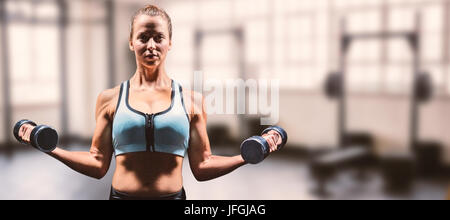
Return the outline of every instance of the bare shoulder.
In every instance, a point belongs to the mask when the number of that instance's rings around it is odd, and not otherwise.
[[[100,115],[98,114],[103,114],[109,118],[111,119],[113,118],[118,101],[120,93],[120,85],[117,86],[113,88],[107,89],[103,91],[98,95],[96,107],[96,118]]]
[[[120,85],[117,86],[113,88],[107,89],[101,92],[98,97],[100,99],[98,100],[104,102],[113,101],[111,100],[115,98],[117,99],[119,95],[120,91]]]
[[[185,106],[187,111],[188,111],[191,116],[197,115],[203,113],[203,96],[201,93],[191,90],[183,89],[183,98],[185,102]]]

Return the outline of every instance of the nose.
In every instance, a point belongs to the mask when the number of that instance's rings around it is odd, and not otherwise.
[[[153,38],[149,38],[151,39],[149,40],[147,46],[149,50],[155,50],[156,48],[156,43]]]

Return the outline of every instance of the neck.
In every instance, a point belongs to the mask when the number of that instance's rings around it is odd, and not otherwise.
[[[168,84],[170,87],[171,80],[167,75],[165,69],[163,65],[157,66],[154,68],[149,68],[142,65],[138,65],[138,66],[135,73],[130,80],[130,83],[137,87],[166,87]]]

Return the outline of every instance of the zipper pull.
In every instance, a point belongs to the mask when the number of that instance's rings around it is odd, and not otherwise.
[[[156,115],[152,114],[151,114],[149,118],[149,128],[150,132],[149,136],[150,142],[150,147],[152,148],[151,151],[155,152],[154,139],[154,116]]]
[[[150,121],[152,129],[154,126],[154,119],[155,115],[153,114],[150,115]]]
[[[151,124],[151,115],[147,115],[147,123],[149,127]]]
[[[146,125],[146,128],[153,128],[154,120],[155,115],[153,114],[145,114],[146,123],[145,127]]]

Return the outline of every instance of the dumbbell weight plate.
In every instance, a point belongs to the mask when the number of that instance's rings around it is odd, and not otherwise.
[[[53,129],[47,126],[43,125],[38,125],[40,126],[35,127],[31,133],[30,138],[32,146],[33,146],[41,151],[45,152],[49,152],[53,151],[56,147],[57,141],[58,141],[58,137],[57,132]]]
[[[254,136],[245,140],[241,145],[241,154],[244,160],[249,163],[254,164],[261,162],[269,153],[269,147],[268,143],[263,137],[259,136]]]

